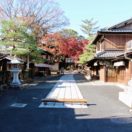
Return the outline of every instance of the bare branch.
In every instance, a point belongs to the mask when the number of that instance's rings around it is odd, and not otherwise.
[[[17,19],[23,21],[28,25],[37,33],[37,32],[43,34],[46,30],[47,32],[49,31],[57,29],[55,28],[59,28],[64,25],[67,24],[67,19],[63,16],[63,12],[60,9],[57,4],[50,0],[4,0],[4,2],[0,2],[0,17],[6,19],[11,19],[9,18]],[[39,30],[37,31],[34,30]]]

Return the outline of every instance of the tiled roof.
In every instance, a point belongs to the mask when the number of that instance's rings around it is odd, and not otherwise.
[[[123,29],[125,30],[122,29],[118,29],[110,30],[106,29],[102,29],[99,31],[98,32],[95,38],[92,42],[92,44],[96,44],[96,43],[101,37],[102,36],[105,34],[132,34],[132,29],[128,30]]]
[[[0,60],[1,60],[7,56],[8,55],[0,53]]]
[[[103,33],[132,33],[132,29],[123,29],[125,30],[121,29],[116,29],[112,30],[108,29],[110,30],[106,29],[103,29],[98,32]]]
[[[114,29],[121,28],[121,27],[126,25],[132,23],[132,18],[131,18],[127,20],[126,20],[115,25],[110,27],[109,29]]]
[[[104,59],[102,58],[107,59],[114,58],[118,56],[123,54],[125,52],[121,50],[106,50],[108,51],[104,51],[97,53],[96,52],[95,58],[99,58],[102,59],[100,58]]]
[[[14,59],[14,57],[12,56],[8,56],[10,55],[7,56],[4,58],[10,61]],[[20,58],[16,57],[15,56],[16,59],[22,62],[24,62],[24,60]]]

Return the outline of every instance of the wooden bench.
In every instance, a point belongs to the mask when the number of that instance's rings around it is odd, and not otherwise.
[[[87,100],[85,99],[64,99],[58,98],[60,99],[50,98],[44,98],[46,99],[42,99],[42,103],[43,101],[45,105],[46,104],[49,102],[54,102],[67,103],[74,103],[87,104]]]

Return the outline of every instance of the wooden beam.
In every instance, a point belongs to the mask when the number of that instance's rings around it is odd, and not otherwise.
[[[87,100],[85,99],[60,99],[48,98],[44,98],[46,99],[42,99],[42,102],[46,103],[50,102],[54,102],[67,103],[76,103],[87,104]]]

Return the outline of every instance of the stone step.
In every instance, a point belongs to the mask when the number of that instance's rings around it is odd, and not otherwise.
[[[129,107],[132,108],[132,92],[127,92],[129,91],[125,92],[119,92],[119,100],[125,104]]]

